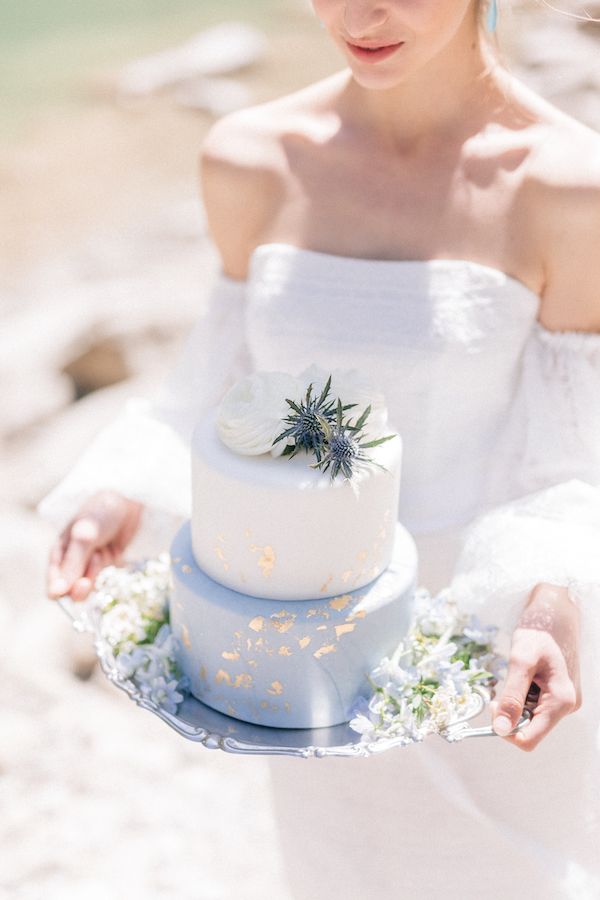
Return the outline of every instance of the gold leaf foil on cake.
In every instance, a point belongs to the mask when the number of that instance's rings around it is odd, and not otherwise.
[[[306,616],[307,619],[317,617],[328,619],[330,617],[330,613],[328,609],[324,608],[312,608],[307,611]]]
[[[351,595],[347,594],[334,598],[329,601],[329,606],[333,609],[337,611],[341,611],[348,606],[352,599]]]
[[[262,553],[257,562],[258,567],[261,569],[264,577],[268,579],[271,575],[276,562],[276,554],[271,545],[259,546],[251,543],[250,548],[251,552]]]
[[[305,649],[311,642],[311,638],[310,636],[306,636],[299,639],[299,645],[301,649]]]
[[[274,628],[280,633],[285,633],[289,631],[293,627],[296,616],[294,616],[286,621],[275,621],[271,623]]]
[[[172,561],[174,564],[178,564],[180,563],[182,558],[180,557],[173,557]]]
[[[270,706],[269,705],[268,701],[264,700],[262,702],[261,700],[260,706],[262,709],[266,709]]]
[[[222,651],[222,658],[233,661],[234,660],[239,660],[240,656],[239,652],[235,651],[231,652],[227,651]]]
[[[320,592],[324,594],[327,590],[334,576],[330,575],[329,576],[322,586],[321,585]]]
[[[215,683],[220,684],[224,683],[230,685],[231,685],[231,677],[229,673],[224,669],[220,669],[215,676]]]
[[[290,647],[286,646],[281,646],[278,651],[279,655],[284,656],[289,656],[293,655],[293,652]]]
[[[228,704],[227,708],[227,712],[229,716],[234,716],[236,715],[236,711],[235,707],[231,704]]]
[[[284,708],[286,712],[290,712],[291,710],[291,704],[287,701],[285,701],[284,704]]]
[[[351,622],[357,619],[361,619],[365,618],[366,614],[366,610],[355,610],[346,618],[346,622]]]
[[[248,673],[243,673],[236,676],[232,686],[235,688],[251,688],[253,681],[253,677]]]
[[[182,567],[182,572],[185,574],[189,574],[192,572],[192,568],[189,565],[185,564]]]
[[[355,629],[356,625],[355,623],[349,623],[335,626],[336,635],[339,640],[341,635],[352,632]]]
[[[251,530],[248,528],[246,528],[244,532],[245,537],[248,539],[251,537]]]
[[[182,641],[184,645],[187,649],[190,649],[192,645],[191,643],[189,631],[188,627],[184,624],[182,624],[181,627]]]
[[[227,559],[224,549],[218,543],[215,547],[215,553],[217,557],[221,563],[223,567],[224,571],[229,571],[230,567],[229,561]],[[224,543],[226,538],[220,533],[217,537],[217,541]]]
[[[317,626],[316,630],[318,631],[322,631],[327,630],[327,625],[319,625],[321,626]]]
[[[329,645],[325,645],[321,647],[312,654],[316,659],[320,659],[323,656],[336,651],[336,647],[333,643]]]
[[[361,562],[365,561],[368,555],[368,553],[366,550],[362,550],[357,554],[357,558],[359,562]]]
[[[202,681],[206,681],[207,679],[207,673],[206,668],[203,664],[200,668],[199,672],[199,676]]]
[[[247,662],[248,665],[253,667],[257,667],[258,665],[257,661],[254,659],[249,659]]]
[[[249,628],[256,632],[260,632],[264,628],[265,624],[265,620],[263,616],[257,616],[251,620],[248,625]]]
[[[276,680],[272,682],[271,686],[268,690],[268,693],[274,695],[279,695],[283,694],[284,689],[283,685],[280,681]]]
[[[347,583],[353,575],[353,571],[350,569],[342,573],[341,578],[344,583]]]

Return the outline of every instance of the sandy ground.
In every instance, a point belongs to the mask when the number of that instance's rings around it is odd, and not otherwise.
[[[34,515],[35,504],[68,469],[94,433],[132,393],[150,393],[168,369],[186,330],[199,312],[216,265],[196,196],[196,158],[210,116],[178,109],[166,94],[135,110],[118,108],[108,92],[90,90],[90,100],[76,116],[52,109],[32,123],[23,138],[0,151],[2,259],[0,265],[0,461],[4,474],[0,504],[0,625],[5,638],[0,664],[2,695],[0,722],[0,897],[22,900],[93,900],[175,898],[195,900],[288,900],[272,813],[265,761],[208,751],[177,738],[162,722],[137,708],[89,667],[90,648],[43,594],[43,576],[52,530]],[[505,44],[536,87],[595,127],[600,127],[597,41],[582,29],[547,19],[548,28],[562,28],[559,42],[529,39],[530,7],[516,6]],[[338,59],[300,10],[293,27],[274,35],[266,60],[242,76],[257,100],[291,90],[338,68]]]

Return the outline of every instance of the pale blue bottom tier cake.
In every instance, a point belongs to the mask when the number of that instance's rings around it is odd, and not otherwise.
[[[392,563],[379,577],[361,589],[333,597],[288,601],[265,600],[238,593],[212,580],[197,565],[192,554],[190,528],[187,522],[176,535],[171,548],[174,584],[171,614],[172,629],[179,642],[178,663],[189,679],[193,695],[212,708],[247,722],[281,728],[306,728],[327,727],[348,721],[359,698],[371,695],[368,674],[382,657],[391,655],[410,625],[417,569],[417,551],[412,537],[401,525],[397,526]]]

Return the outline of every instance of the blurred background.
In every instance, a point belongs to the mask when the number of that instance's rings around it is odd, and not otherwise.
[[[335,71],[344,64],[314,20],[308,0],[21,0],[0,6],[0,368],[0,626],[4,637],[0,654],[0,897],[32,900],[174,898],[181,900],[288,900],[271,813],[266,764],[260,759],[230,757],[188,744],[109,685],[92,666],[89,644],[72,632],[66,618],[44,598],[44,568],[53,531],[35,516],[35,505],[65,473],[94,434],[115,415],[128,396],[149,395],[163,379],[185,335],[201,309],[217,267],[198,196],[197,159],[204,134],[216,118],[235,109],[281,95]],[[569,18],[534,0],[500,0],[500,45],[510,68],[550,100],[594,128],[600,129],[600,26]],[[600,0],[565,2],[560,10],[600,18]]]

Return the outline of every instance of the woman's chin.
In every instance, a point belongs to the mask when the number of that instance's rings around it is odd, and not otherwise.
[[[365,89],[372,90],[389,90],[399,86],[406,81],[406,73],[400,72],[365,71],[364,68],[348,64],[355,82]]]

